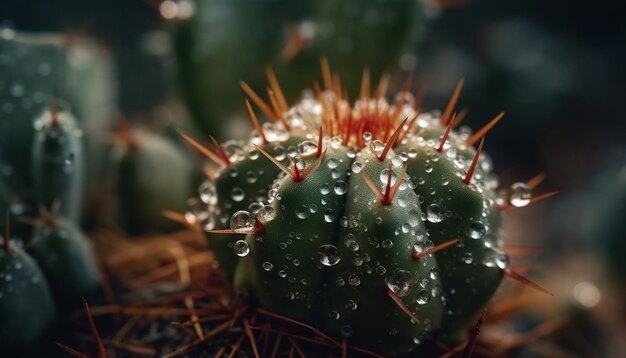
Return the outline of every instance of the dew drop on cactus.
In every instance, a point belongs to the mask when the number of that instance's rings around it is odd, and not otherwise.
[[[444,220],[444,213],[445,215],[443,208],[439,205],[434,203],[429,205],[426,209],[426,216],[428,221],[432,223],[438,223]]]
[[[319,261],[322,265],[327,266],[333,266],[340,262],[340,255],[339,251],[336,246],[330,245],[323,245],[319,248],[318,253]]]
[[[501,269],[506,269],[509,265],[509,258],[507,254],[498,249],[494,248],[488,248],[484,256],[483,260],[483,264],[488,267],[497,267]]]
[[[402,297],[406,296],[409,292],[410,288],[410,284],[412,280],[411,274],[407,271],[403,270],[397,270],[386,278],[386,282],[389,289],[398,296]]]
[[[250,251],[249,245],[243,240],[240,240],[236,241],[233,247],[234,251],[236,255],[242,257],[248,255]]]
[[[523,207],[529,204],[532,194],[530,189],[526,184],[522,182],[512,184],[510,192],[509,201],[513,206],[518,207]]]
[[[483,223],[479,222],[473,222],[468,225],[468,226],[466,230],[466,235],[471,238],[474,239],[479,239],[483,237],[486,233],[487,229]]]
[[[239,232],[244,233],[250,232],[254,229],[257,222],[256,217],[247,211],[241,210],[233,214],[230,221],[230,226],[235,232]]]

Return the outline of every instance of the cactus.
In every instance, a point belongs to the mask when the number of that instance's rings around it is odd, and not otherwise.
[[[111,63],[106,53],[87,40],[55,34],[33,34],[18,32],[5,28],[0,28],[0,100],[3,110],[3,119],[0,130],[0,161],[5,169],[5,182],[10,191],[23,197],[28,206],[34,207],[35,187],[35,175],[32,160],[34,143],[37,132],[34,127],[35,122],[49,106],[54,95],[68,104],[68,109],[75,115],[79,126],[85,133],[85,163],[91,179],[101,177],[101,170],[97,168],[102,159],[103,135],[108,127],[113,108],[113,93],[114,87]],[[74,210],[74,204],[64,202],[63,210]]]
[[[67,112],[63,111],[59,112],[54,98],[51,108],[43,113],[41,117],[35,121],[35,129],[36,133],[33,144],[32,157],[32,169],[35,193],[37,203],[49,208],[55,201],[59,202],[61,210],[60,215],[76,222],[80,219],[83,199],[84,183],[82,136],[82,130],[78,127],[75,119]]]
[[[168,140],[158,135],[147,133],[132,134],[129,128],[123,128],[124,144],[115,148],[112,164],[117,194],[116,216],[130,234],[136,234],[148,231],[166,231],[176,229],[176,225],[163,216],[163,210],[169,210],[182,211],[185,207],[187,199],[192,192],[193,168],[189,160],[178,147]]]
[[[183,95],[200,128],[219,134],[227,132],[222,120],[234,116],[241,105],[237,100],[240,89],[237,81],[244,80],[254,89],[263,89],[263,65],[271,64],[285,81],[283,85],[287,99],[296,99],[303,83],[310,84],[320,56],[326,56],[341,69],[343,85],[351,90],[357,89],[362,65],[367,65],[375,74],[396,67],[403,52],[411,49],[422,35],[426,19],[423,0],[380,1],[376,0],[343,0],[299,1],[296,6],[291,0],[265,1],[219,0],[215,1],[197,1],[194,17],[175,26],[174,36],[179,78]]]
[[[18,246],[14,245],[10,240],[10,233],[7,219],[6,230],[0,255],[0,318],[0,348],[14,348],[36,343],[55,319],[56,311],[53,299],[45,277],[36,262]]]
[[[412,95],[405,91],[397,95],[395,104],[389,104],[385,97],[385,82],[371,95],[367,75],[359,98],[352,107],[331,77],[327,63],[323,62],[325,90],[307,94],[291,108],[280,95],[269,105],[257,96],[251,97],[275,122],[261,126],[251,105],[246,105],[257,131],[245,142],[230,143],[223,147],[214,140],[215,151],[184,135],[189,142],[221,166],[214,177],[199,188],[200,196],[208,208],[202,215],[209,242],[224,273],[238,289],[251,295],[265,308],[311,325],[334,336],[347,338],[356,344],[378,350],[385,354],[400,354],[412,351],[437,337],[452,342],[459,342],[505,276],[542,290],[546,290],[511,270],[499,236],[502,211],[527,204],[532,199],[527,184],[518,183],[504,200],[496,194],[497,184],[490,159],[482,150],[485,135],[504,115],[499,115],[473,135],[454,130],[456,117],[453,111],[462,85],[460,81],[445,112],[420,113]],[[275,81],[271,86],[274,93],[282,93]]]
[[[79,298],[92,296],[100,286],[100,274],[87,239],[79,228],[71,222],[57,217],[58,205],[50,212],[43,210],[41,219],[37,220],[32,240],[29,244],[28,252],[37,261],[49,283],[56,301],[60,305],[74,305]]]

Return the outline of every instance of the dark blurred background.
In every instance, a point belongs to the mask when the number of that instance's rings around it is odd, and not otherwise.
[[[537,192],[560,190],[559,196],[510,213],[505,220],[505,239],[510,244],[540,247],[539,259],[534,261],[535,276],[558,295],[549,305],[557,305],[560,314],[575,312],[570,318],[580,326],[586,340],[583,348],[570,350],[604,356],[622,356],[626,350],[620,337],[625,337],[623,295],[626,278],[626,226],[626,120],[622,106],[626,93],[626,28],[621,3],[617,1],[501,1],[493,0],[441,1],[428,0],[423,11],[423,23],[408,49],[389,67],[399,75],[413,71],[416,75],[414,90],[427,85],[425,108],[443,108],[460,77],[465,77],[465,85],[458,107],[469,109],[465,124],[477,129],[501,111],[506,111],[506,117],[487,135],[486,148],[493,158],[503,186],[528,179],[543,171],[548,177]],[[97,1],[65,0],[0,0],[0,26],[23,31],[42,32],[53,31],[92,37],[111,53],[117,72],[117,106],[120,113],[134,122],[158,127],[164,110],[185,93],[179,77],[182,70],[174,53],[180,32],[199,7],[186,1],[119,0]],[[262,2],[248,1],[263,10],[249,16],[276,16],[278,34],[286,33],[281,24],[306,23],[309,1],[290,9],[281,8],[279,0]],[[198,113],[192,106],[191,115],[186,111],[167,110],[171,124]],[[274,18],[259,19],[271,36]],[[254,23],[244,33],[263,30]],[[360,69],[367,64],[349,63]],[[382,49],[378,57],[387,56]],[[242,52],[242,57],[255,55]],[[320,78],[319,69],[313,76]]]

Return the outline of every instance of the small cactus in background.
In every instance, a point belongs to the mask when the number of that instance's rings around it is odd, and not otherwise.
[[[400,354],[412,351],[437,337],[453,343],[460,341],[496,290],[505,275],[541,290],[545,290],[511,270],[499,236],[502,211],[534,201],[527,185],[519,182],[505,198],[496,194],[498,184],[489,158],[482,150],[485,135],[504,115],[499,115],[476,133],[455,130],[461,119],[456,117],[454,109],[461,87],[461,81],[444,112],[419,112],[420,99],[405,90],[411,85],[407,82],[392,105],[386,99],[387,81],[384,77],[373,95],[370,90],[369,74],[364,74],[360,96],[352,106],[336,77],[332,76],[327,63],[323,61],[324,88],[308,92],[293,106],[289,106],[272,74],[269,105],[249,89],[250,97],[272,122],[261,125],[250,103],[247,107],[256,129],[249,139],[221,144],[214,140],[215,151],[182,133],[192,145],[219,165],[213,176],[199,188],[200,197],[208,208],[202,212],[195,211],[196,221],[201,221],[221,269],[236,288],[253,296],[263,307],[313,326],[319,330],[386,354]]]
[[[68,218],[75,219],[82,209],[83,190],[94,187],[94,179],[102,177],[103,137],[112,116],[114,95],[113,66],[106,52],[91,42],[82,38],[50,33],[36,34],[15,31],[8,28],[0,28],[0,99],[2,103],[3,119],[0,125],[0,163],[3,167],[3,180],[11,193],[20,196],[21,206],[36,208],[38,199],[50,204],[50,200],[59,199],[63,201],[62,207]],[[70,186],[72,193],[49,193],[54,187],[44,188],[40,181],[42,172],[47,175],[45,167],[50,165],[49,157],[43,154],[50,148],[37,147],[43,142],[35,143],[47,136],[48,146],[55,139],[49,138],[50,130],[41,122],[51,115],[49,110],[53,97],[57,97],[65,110],[59,113],[62,132],[67,132],[68,143],[63,143],[55,150],[68,154],[67,159],[72,167],[71,146],[76,144],[70,133],[77,134],[80,129],[84,132],[84,145],[85,168],[78,167],[69,177],[76,181],[76,176],[88,173],[84,183],[62,184]],[[75,118],[73,125],[65,123],[70,111]],[[81,153],[74,153],[76,163],[80,161]],[[58,174],[44,178],[56,180]],[[73,199],[61,198],[67,194]],[[37,120],[42,126],[36,127]],[[41,161],[36,165],[33,161]]]
[[[68,112],[62,111],[60,113],[54,98],[50,109],[45,111],[40,118],[35,121],[35,137],[33,142],[32,159],[32,169],[36,202],[46,207],[50,207],[55,201],[59,202],[61,210],[59,214],[64,217],[76,222],[80,220],[83,200],[84,180],[82,131],[78,126],[75,119]]]
[[[55,318],[56,311],[52,295],[44,275],[35,261],[20,247],[11,243],[8,219],[5,223],[6,229],[0,253],[0,318],[0,348],[9,349],[37,343]]]
[[[32,241],[28,243],[27,251],[37,261],[49,283],[58,306],[74,306],[80,297],[90,297],[100,288],[100,274],[87,239],[80,229],[69,221],[56,217],[60,207],[56,205],[49,211],[43,209],[40,219],[36,220]]]
[[[223,120],[233,118],[241,108],[238,81],[243,79],[254,89],[264,90],[264,64],[271,64],[284,79],[283,88],[288,99],[296,99],[303,83],[310,83],[321,56],[326,56],[342,70],[342,85],[352,91],[358,88],[361,66],[368,65],[376,75],[390,68],[397,69],[404,51],[411,52],[423,34],[426,22],[425,3],[421,0],[398,0],[390,1],[368,0],[306,0],[295,3],[289,0],[267,1],[218,0],[214,1],[196,1],[193,16],[178,23],[174,28],[174,45],[178,64],[177,70],[183,96],[200,128],[211,131],[216,135],[229,132]],[[412,62],[414,58],[408,55],[404,62]]]
[[[164,209],[168,209],[180,211],[184,210],[188,198],[193,192],[192,183],[194,174],[192,162],[184,154],[180,148],[166,138],[153,133],[141,132],[135,133],[124,123],[120,134],[122,141],[114,150],[112,157],[112,171],[115,178],[114,186],[117,193],[116,197],[117,203],[114,215],[127,231],[132,234],[168,231],[176,229],[176,225],[162,215]]]

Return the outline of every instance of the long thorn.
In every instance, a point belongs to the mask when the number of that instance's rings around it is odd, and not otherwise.
[[[462,355],[462,358],[471,358],[477,339],[486,314],[486,310],[484,310],[481,316],[473,328],[465,348]]]
[[[322,57],[321,60],[321,66],[322,74],[324,85],[326,90],[331,90],[332,88],[332,77],[330,68],[328,60],[326,57]]]
[[[72,357],[79,358],[89,358],[89,356],[76,350],[73,348],[63,344],[59,342],[55,342],[56,345],[61,349],[72,356]]]
[[[244,82],[240,80],[240,85],[246,93],[268,118],[273,121],[277,119],[277,115],[273,112],[269,105],[258,96],[254,90]]]
[[[483,137],[502,119],[505,114],[505,112],[501,112],[482,128],[479,130],[469,138],[466,142],[467,145],[474,145],[479,139]]]
[[[204,145],[180,129],[175,129],[181,137],[199,152],[217,163],[221,164],[228,165],[220,156]]]
[[[408,120],[408,117],[406,117],[394,132],[385,145],[384,149],[378,157],[379,161],[384,161],[389,151],[395,143],[398,137],[402,131],[405,124]]]
[[[98,353],[99,358],[107,358],[107,352],[101,337],[93,320],[89,306],[86,299],[82,298],[82,304],[84,312],[87,317],[89,327],[94,338],[96,342]]]
[[[504,276],[518,282],[535,289],[539,291],[547,294],[551,296],[555,295],[543,287],[529,279],[523,276],[509,268],[503,270]]]
[[[228,156],[227,156],[219,142],[212,136],[210,134],[210,138],[217,150],[222,159],[227,166],[231,164],[231,162]]]
[[[260,147],[256,145],[253,144],[265,157],[271,161],[281,170],[287,174],[293,177],[293,172],[291,171],[284,165]]]
[[[304,179],[318,168],[321,163],[327,152],[327,147],[322,153],[312,164],[312,165],[305,169],[302,174],[302,180]]]
[[[323,139],[323,130],[321,125],[319,129],[318,139],[316,156],[319,158],[320,157],[322,153]]]
[[[443,148],[446,141],[453,126],[455,121],[456,114],[455,112],[452,116],[451,120],[449,122],[442,138],[439,146],[437,150],[439,153],[443,153]]]
[[[472,162],[465,178],[463,181],[466,185],[469,185],[472,178],[474,172],[476,168],[479,157],[484,143],[484,138],[483,136],[480,143]]]
[[[532,190],[536,188],[538,186],[544,181],[546,177],[545,172],[544,174],[543,172],[538,174],[527,182],[526,184],[528,188]]]
[[[546,199],[555,195],[559,193],[559,191],[554,191],[542,194],[530,198],[529,203],[529,204],[542,200]],[[510,203],[507,203],[500,206],[500,210],[503,211],[507,211],[516,208],[518,208]]]
[[[423,257],[437,252],[448,247],[456,244],[462,240],[463,239],[457,238],[443,243],[418,253],[414,252],[412,256],[414,260],[415,259],[419,259]]]
[[[359,173],[362,177],[365,182],[372,191],[381,202],[383,202],[385,197],[384,196],[376,185],[366,172],[362,169]]]
[[[453,112],[459,97],[462,88],[464,83],[464,78],[461,78],[458,83],[449,102],[444,112],[440,118],[440,125],[444,126],[447,125],[449,119]]]
[[[419,319],[414,315],[397,294],[390,290],[387,290],[388,294],[394,301],[404,313],[412,319],[415,323],[415,324],[419,324]]]
[[[403,167],[401,172],[397,179],[395,184],[393,186],[390,191],[388,189],[385,193],[385,200],[384,205],[391,205],[392,202],[399,189],[400,186],[407,172],[407,166],[406,163]],[[391,173],[391,169],[390,167],[390,171]]]
[[[255,357],[258,358],[260,357],[259,354],[254,335],[251,329],[248,319],[244,319],[243,322],[245,331],[250,341]]]
[[[251,119],[255,128],[259,134],[263,142],[263,144],[268,144],[269,142],[266,137],[262,127],[248,100],[246,99],[245,101],[248,112]]]
[[[269,66],[265,68],[265,69],[268,80],[275,94],[281,109],[283,112],[287,111],[289,107],[279,82],[273,70]]]

